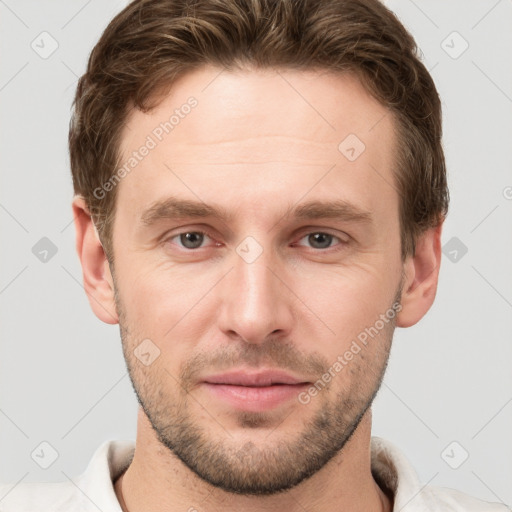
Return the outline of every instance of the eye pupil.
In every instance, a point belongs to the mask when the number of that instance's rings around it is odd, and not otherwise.
[[[184,247],[191,249],[195,248],[200,247],[203,240],[203,234],[195,232],[188,232],[180,235],[180,240]]]
[[[316,243],[317,245],[315,248],[326,248],[329,247],[332,240],[332,235],[325,233],[316,233],[314,234],[310,234],[309,237],[309,241],[314,247]],[[320,242],[320,247],[318,247],[317,243]]]

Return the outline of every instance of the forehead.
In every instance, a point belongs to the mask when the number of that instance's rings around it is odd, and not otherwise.
[[[354,75],[328,73],[324,71],[270,70],[247,69],[233,72],[212,67],[205,67],[180,77],[157,107],[147,113],[136,110],[131,112],[122,135],[120,151],[122,165],[130,161],[134,164],[119,185],[118,200],[130,202],[132,212],[140,216],[151,203],[170,195],[194,198],[236,201],[240,194],[245,194],[247,209],[265,203],[270,209],[272,194],[278,194],[284,203],[294,202],[309,190],[321,195],[334,191],[354,197],[364,209],[374,209],[372,203],[380,188],[381,200],[396,201],[393,173],[395,140],[393,119],[390,111],[369,95]]]

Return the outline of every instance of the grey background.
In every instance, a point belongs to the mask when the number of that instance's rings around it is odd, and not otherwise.
[[[512,0],[396,1],[387,2],[416,38],[443,100],[445,145],[451,193],[451,209],[443,231],[444,251],[437,298],[433,308],[417,326],[396,331],[388,372],[374,406],[374,434],[392,440],[411,461],[423,483],[456,488],[483,499],[512,504],[512,335],[512,58]],[[0,205],[1,244],[0,259],[0,482],[67,480],[82,472],[99,444],[107,439],[135,438],[137,403],[124,364],[118,327],[101,323],[91,312],[81,282],[81,269],[75,252],[71,208],[72,190],[67,153],[67,133],[71,101],[78,76],[84,72],[87,56],[110,19],[125,5],[125,1],[28,1],[0,0],[0,36],[2,59],[0,68],[1,170]],[[30,456],[46,440],[59,455],[49,469],[42,469]],[[46,60],[31,47],[32,41],[47,52],[53,43],[40,32],[47,31],[59,46]],[[40,262],[49,241],[56,247]]]

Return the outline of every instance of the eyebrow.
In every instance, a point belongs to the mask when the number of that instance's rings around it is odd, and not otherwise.
[[[141,221],[143,225],[150,226],[162,220],[169,220],[187,218],[216,218],[225,223],[231,222],[235,217],[235,213],[229,212],[224,207],[209,205],[203,202],[170,197],[163,200],[155,202],[141,214]],[[282,217],[290,217],[299,220],[335,219],[361,223],[371,223],[373,219],[372,213],[363,210],[357,206],[344,200],[323,201],[316,200],[303,203],[293,208],[293,205],[287,209],[287,213]]]

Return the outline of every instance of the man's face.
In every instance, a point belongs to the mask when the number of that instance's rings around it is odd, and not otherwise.
[[[293,486],[320,469],[342,448],[363,417],[377,391],[388,360],[401,281],[399,198],[394,184],[393,169],[396,143],[391,116],[353,77],[314,72],[249,70],[234,72],[207,67],[182,77],[162,103],[148,114],[133,110],[122,138],[122,164],[136,153],[137,162],[119,184],[113,235],[116,298],[125,357],[137,396],[160,441],[203,479],[228,491],[249,494],[270,494]],[[192,210],[172,208],[169,198],[219,209],[226,217],[196,216]],[[321,214],[326,202],[346,203],[335,215]]]

